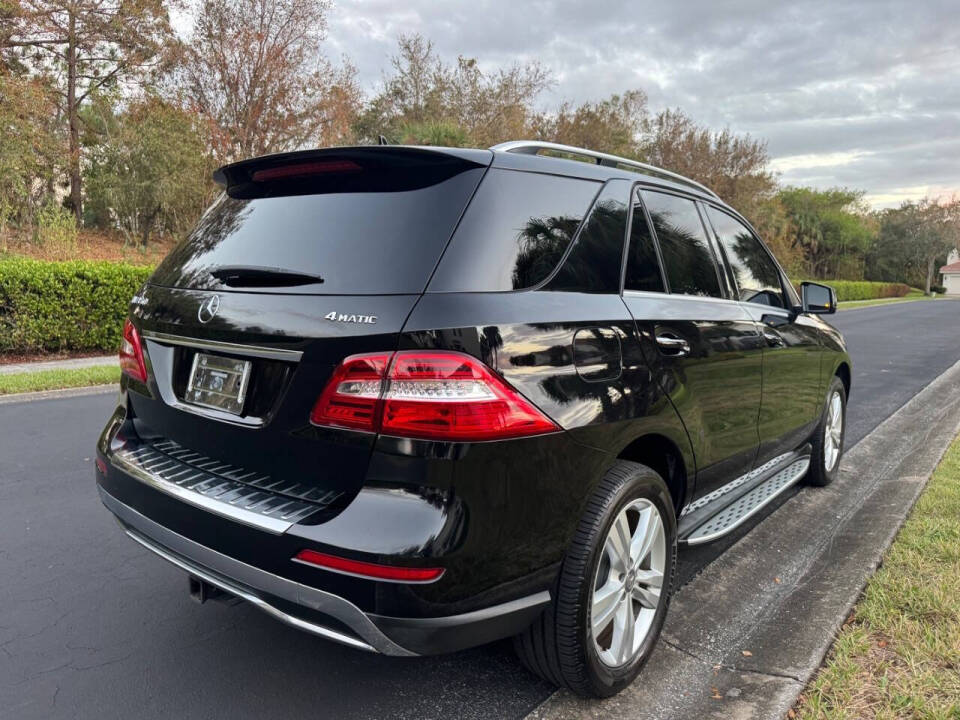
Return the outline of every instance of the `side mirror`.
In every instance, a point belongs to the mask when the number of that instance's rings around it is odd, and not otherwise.
[[[837,298],[836,291],[831,287],[817,283],[811,282],[801,282],[802,310],[805,313],[820,314],[832,314],[836,312],[837,308]]]

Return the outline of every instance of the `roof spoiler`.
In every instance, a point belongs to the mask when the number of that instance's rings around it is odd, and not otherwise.
[[[366,178],[405,175],[452,175],[467,169],[486,167],[492,162],[493,153],[487,150],[402,146],[360,146],[306,150],[261,156],[225,165],[213,172],[213,180],[232,196],[244,196],[268,185],[274,190],[293,190],[298,186],[322,187],[332,182],[354,184],[362,176]]]

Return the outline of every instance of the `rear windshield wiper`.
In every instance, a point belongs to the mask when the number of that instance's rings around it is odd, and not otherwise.
[[[275,268],[251,266],[220,266],[207,272],[212,276],[228,287],[288,287],[323,283],[324,279],[320,276]]]

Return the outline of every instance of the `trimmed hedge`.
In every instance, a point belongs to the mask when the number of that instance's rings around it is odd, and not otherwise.
[[[883,298],[902,297],[909,294],[911,288],[903,283],[896,283],[865,281],[826,280],[816,280],[812,281],[831,286],[836,290],[839,301],[869,300]],[[796,286],[798,294],[800,293],[800,286],[798,282]]]
[[[130,301],[151,274],[153,268],[105,261],[76,261],[54,262],[18,258],[0,261],[0,352],[34,353],[76,351],[96,351],[113,352],[119,349],[123,322],[128,313]]]

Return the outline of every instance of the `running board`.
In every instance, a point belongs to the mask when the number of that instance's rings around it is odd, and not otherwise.
[[[808,470],[810,462],[810,454],[791,453],[780,457],[730,484],[737,486],[735,491],[718,494],[708,505],[698,507],[686,517],[681,515],[679,531],[679,543],[689,545],[698,545],[716,540],[734,530],[800,480]]]

